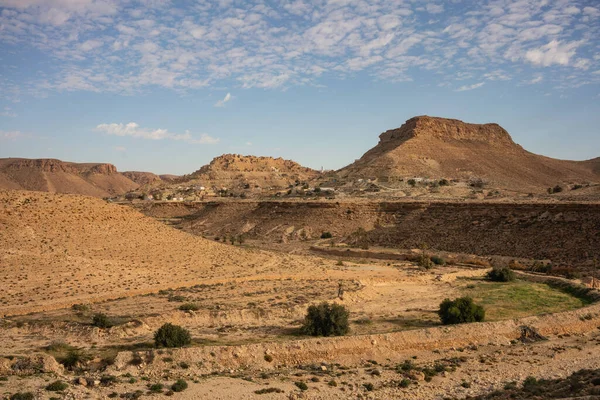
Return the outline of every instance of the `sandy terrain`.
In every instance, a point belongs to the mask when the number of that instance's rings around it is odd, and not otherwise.
[[[503,285],[483,281],[486,269],[444,264],[425,271],[410,261],[308,255],[291,241],[267,251],[255,247],[260,241],[231,245],[177,230],[142,214],[132,208],[82,196],[14,191],[0,193],[0,281],[5,289],[0,295],[0,397],[28,391],[43,400],[57,395],[43,388],[57,378],[69,384],[58,398],[128,398],[161,396],[149,392],[149,384],[160,383],[164,394],[177,379],[185,379],[189,387],[173,397],[229,399],[248,398],[284,399],[403,398],[443,399],[487,393],[515,380],[520,384],[529,374],[541,378],[562,378],[582,368],[600,368],[596,347],[599,342],[600,306],[546,284],[544,275],[522,275],[520,281]],[[331,300],[349,308],[351,335],[338,338],[307,338],[298,331],[308,305]],[[467,295],[486,305],[487,323],[442,326],[436,313],[441,300]],[[152,341],[155,330],[167,322],[188,328],[194,341],[190,347],[172,350],[154,349]],[[75,348],[85,357],[70,370],[56,362]],[[521,341],[521,326],[530,327],[549,339],[535,342]],[[92,317],[97,313],[105,313],[114,325],[108,329],[92,326]],[[412,359],[413,370],[397,367]],[[266,388],[278,388],[281,392],[258,394]],[[193,303],[195,310],[179,309]],[[274,243],[282,236],[273,234]]]

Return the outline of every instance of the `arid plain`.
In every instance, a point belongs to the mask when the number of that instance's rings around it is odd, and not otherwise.
[[[600,395],[600,359],[596,355],[600,337],[600,295],[594,287],[600,236],[600,219],[598,159],[585,162],[558,161],[526,152],[497,124],[478,125],[420,116],[396,130],[382,133],[380,144],[355,163],[338,171],[318,172],[281,159],[225,155],[190,175],[162,177],[140,172],[123,173],[93,164],[78,167],[55,160],[39,162],[10,159],[1,164],[0,196],[0,395],[10,399],[30,393],[33,398],[137,398],[141,397],[317,399],[368,398],[561,398]],[[342,305],[349,310],[350,331],[346,336],[312,338],[299,331],[309,306],[325,301]],[[485,322],[442,326],[438,313],[442,300],[468,296],[485,308]],[[153,346],[154,332],[168,322],[188,329],[193,342],[184,348],[164,349]],[[485,278],[492,267],[511,267],[517,279],[510,282],[492,282]],[[186,381],[186,390],[172,392],[177,379]],[[46,389],[56,380],[66,384],[57,392]],[[104,326],[94,319],[99,313],[111,321]]]

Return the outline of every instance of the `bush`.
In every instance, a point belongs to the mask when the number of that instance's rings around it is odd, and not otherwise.
[[[447,186],[449,185],[449,181],[446,179],[442,179],[438,182],[439,186]]]
[[[191,343],[191,336],[187,330],[179,326],[168,323],[166,323],[157,330],[154,335],[154,339],[156,347],[181,347],[187,345]]]
[[[331,233],[329,232],[323,232],[320,237],[322,238],[320,239],[326,239],[331,238],[333,237]]]
[[[149,388],[150,392],[154,393],[158,393],[162,392],[163,388],[164,388],[163,384],[159,383],[156,383],[149,386]]]
[[[200,307],[197,304],[193,303],[186,303],[179,306],[179,310],[184,311],[195,311],[199,310]]]
[[[102,313],[98,313],[93,316],[92,323],[92,325],[99,328],[103,328],[103,329],[112,327],[113,325],[107,315]]]
[[[559,193],[563,191],[563,188],[559,185],[554,186],[556,187],[548,188],[548,193],[550,194]]]
[[[65,357],[61,358],[60,357],[56,360],[70,371],[75,368],[79,365],[87,361],[91,358],[89,355],[85,354],[79,349],[72,349],[68,351]]]
[[[509,282],[515,280],[515,274],[510,268],[506,267],[501,267],[499,268],[494,268],[487,273],[486,278],[491,281],[498,282]]]
[[[253,393],[258,394],[260,394],[278,393],[282,393],[285,392],[281,389],[274,387],[268,387],[270,388],[265,388],[257,390]]]
[[[303,333],[314,336],[338,336],[345,335],[349,330],[349,321],[348,323],[349,312],[344,306],[333,303],[324,302],[319,305],[310,305],[307,311],[302,329]]]
[[[431,256],[430,259],[435,265],[445,265],[446,263],[445,259],[439,256]]]
[[[415,179],[409,179],[407,182],[409,185],[413,187],[416,186],[416,182],[417,183]]]
[[[34,400],[34,394],[30,392],[26,392],[24,393],[18,392],[20,393],[16,393],[10,396],[10,400]]]
[[[174,392],[181,392],[188,388],[188,385],[186,381],[182,379],[178,379],[171,387],[171,390]]]
[[[68,388],[68,384],[59,380],[58,380],[54,382],[48,385],[47,385],[45,389],[48,391],[62,391]]]
[[[300,390],[304,391],[308,390],[308,386],[305,382],[299,381],[298,381],[294,383]]]
[[[479,305],[476,305],[470,297],[462,297],[453,301],[446,298],[440,305],[438,313],[443,324],[455,324],[471,322],[480,322],[484,320],[485,316],[485,311],[483,307]]]

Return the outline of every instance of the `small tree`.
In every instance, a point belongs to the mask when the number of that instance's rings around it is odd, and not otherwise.
[[[171,348],[176,347],[182,347],[191,343],[191,336],[187,330],[179,326],[168,323],[166,323],[157,330],[154,335],[154,339],[156,347],[167,347]]]
[[[418,262],[419,266],[427,270],[432,268],[433,267],[433,263],[427,251],[428,247],[424,242],[421,246],[421,254],[420,254]]]
[[[446,299],[440,304],[440,308],[438,314],[443,324],[455,324],[471,322],[480,322],[484,320],[485,316],[485,311],[483,307],[474,303],[471,297],[463,297],[455,300]]]
[[[98,313],[93,316],[92,323],[95,327],[101,328],[106,329],[104,328],[109,328],[113,326],[109,318],[106,314],[100,313]]]
[[[338,336],[345,335],[349,330],[349,321],[348,323],[349,312],[346,307],[333,303],[324,302],[318,305],[309,305],[302,329],[303,333],[314,336]]]
[[[498,268],[494,268],[486,274],[486,278],[491,281],[498,282],[507,282],[515,280],[515,275],[513,271],[508,267],[500,267]]]

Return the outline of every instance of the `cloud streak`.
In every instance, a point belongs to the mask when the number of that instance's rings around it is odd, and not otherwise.
[[[225,103],[229,102],[231,99],[232,98],[230,93],[227,93],[223,99],[217,101],[214,106],[217,107],[224,107],[225,105]]]
[[[169,140],[182,141],[191,144],[215,144],[219,142],[219,139],[210,136],[204,133],[197,137],[193,137],[190,132],[186,130],[184,134],[178,134],[170,132],[166,129],[154,129],[142,128],[136,122],[131,122],[126,124],[120,123],[100,124],[96,126],[95,131],[114,136],[129,137],[151,140]]]
[[[468,91],[476,89],[481,87],[486,83],[484,82],[480,82],[470,85],[466,85],[462,86],[455,90],[458,92],[467,91]]]

